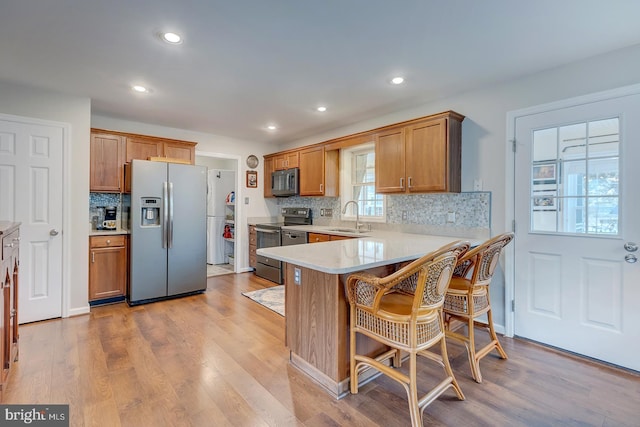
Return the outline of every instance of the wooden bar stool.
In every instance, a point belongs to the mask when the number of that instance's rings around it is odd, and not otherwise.
[[[449,365],[445,340],[442,307],[446,291],[459,256],[468,250],[469,243],[460,241],[439,249],[412,262],[391,275],[381,278],[368,274],[357,273],[349,276],[346,285],[350,307],[350,381],[351,393],[358,394],[358,375],[369,368],[373,368],[399,382],[404,387],[408,397],[412,426],[421,426],[423,409],[451,386],[459,398],[464,401],[464,396]],[[446,378],[423,397],[418,398],[416,369],[417,355],[423,356],[435,361],[445,368]],[[363,334],[390,347],[389,351],[374,358],[356,353],[356,333]],[[408,376],[384,363],[391,359],[397,369],[401,364],[401,351],[409,352],[409,371]],[[441,355],[426,350],[439,343],[441,348]]]
[[[479,364],[479,360],[495,349],[502,359],[507,359],[507,355],[499,342],[494,329],[490,300],[489,287],[502,250],[514,237],[514,233],[506,233],[495,237],[470,250],[459,259],[444,301],[444,313],[446,333],[447,337],[463,343],[466,347],[472,375],[476,382],[481,383],[482,379]],[[487,330],[492,341],[480,349],[476,350],[475,337],[475,327]],[[486,313],[488,322],[481,322],[474,319]],[[466,335],[456,331],[466,325],[467,329]]]

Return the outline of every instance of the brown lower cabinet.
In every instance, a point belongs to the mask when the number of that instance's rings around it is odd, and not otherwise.
[[[312,233],[308,233],[308,243],[314,243],[330,241],[342,240],[346,239],[350,239],[353,237],[338,235],[332,235],[320,233],[316,233],[310,232]]]
[[[89,265],[89,301],[93,302],[115,298],[122,297],[123,300],[126,295],[128,275],[128,235],[110,235],[108,236],[90,236],[90,242]]]
[[[250,225],[249,228],[249,266],[255,269],[257,261],[257,256],[256,252],[257,246],[257,236],[256,231],[254,225]]]
[[[18,344],[19,340],[18,327],[18,290],[19,268],[19,244],[20,238],[19,223],[9,223],[0,221],[0,343],[0,401],[1,403],[13,363],[18,360]]]

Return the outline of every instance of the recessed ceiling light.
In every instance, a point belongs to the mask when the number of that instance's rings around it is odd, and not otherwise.
[[[323,106],[319,106],[318,108],[317,106],[317,111],[320,112],[325,112],[327,109],[327,107]]]
[[[268,124],[267,129],[272,131],[277,129],[277,126],[276,126],[272,124],[273,125],[269,125]]]
[[[391,83],[397,85],[402,84],[404,82],[404,78],[399,76],[397,77],[393,77],[395,78],[391,79]]]
[[[179,44],[182,42],[182,38],[179,34],[172,32],[165,32],[161,34],[161,36],[162,40],[168,43],[173,44]]]
[[[146,93],[150,91],[145,87],[141,85],[135,85],[131,87],[133,88],[132,89],[137,92],[142,93]]]

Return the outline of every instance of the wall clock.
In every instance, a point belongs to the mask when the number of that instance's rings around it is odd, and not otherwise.
[[[246,163],[248,167],[252,169],[257,167],[259,163],[259,162],[258,158],[254,155],[249,155],[246,160]]]

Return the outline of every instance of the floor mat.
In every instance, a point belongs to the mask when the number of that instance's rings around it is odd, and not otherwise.
[[[284,317],[284,302],[285,296],[284,289],[284,285],[279,285],[273,287],[242,293],[242,295],[246,296],[254,301],[279,314]]]

